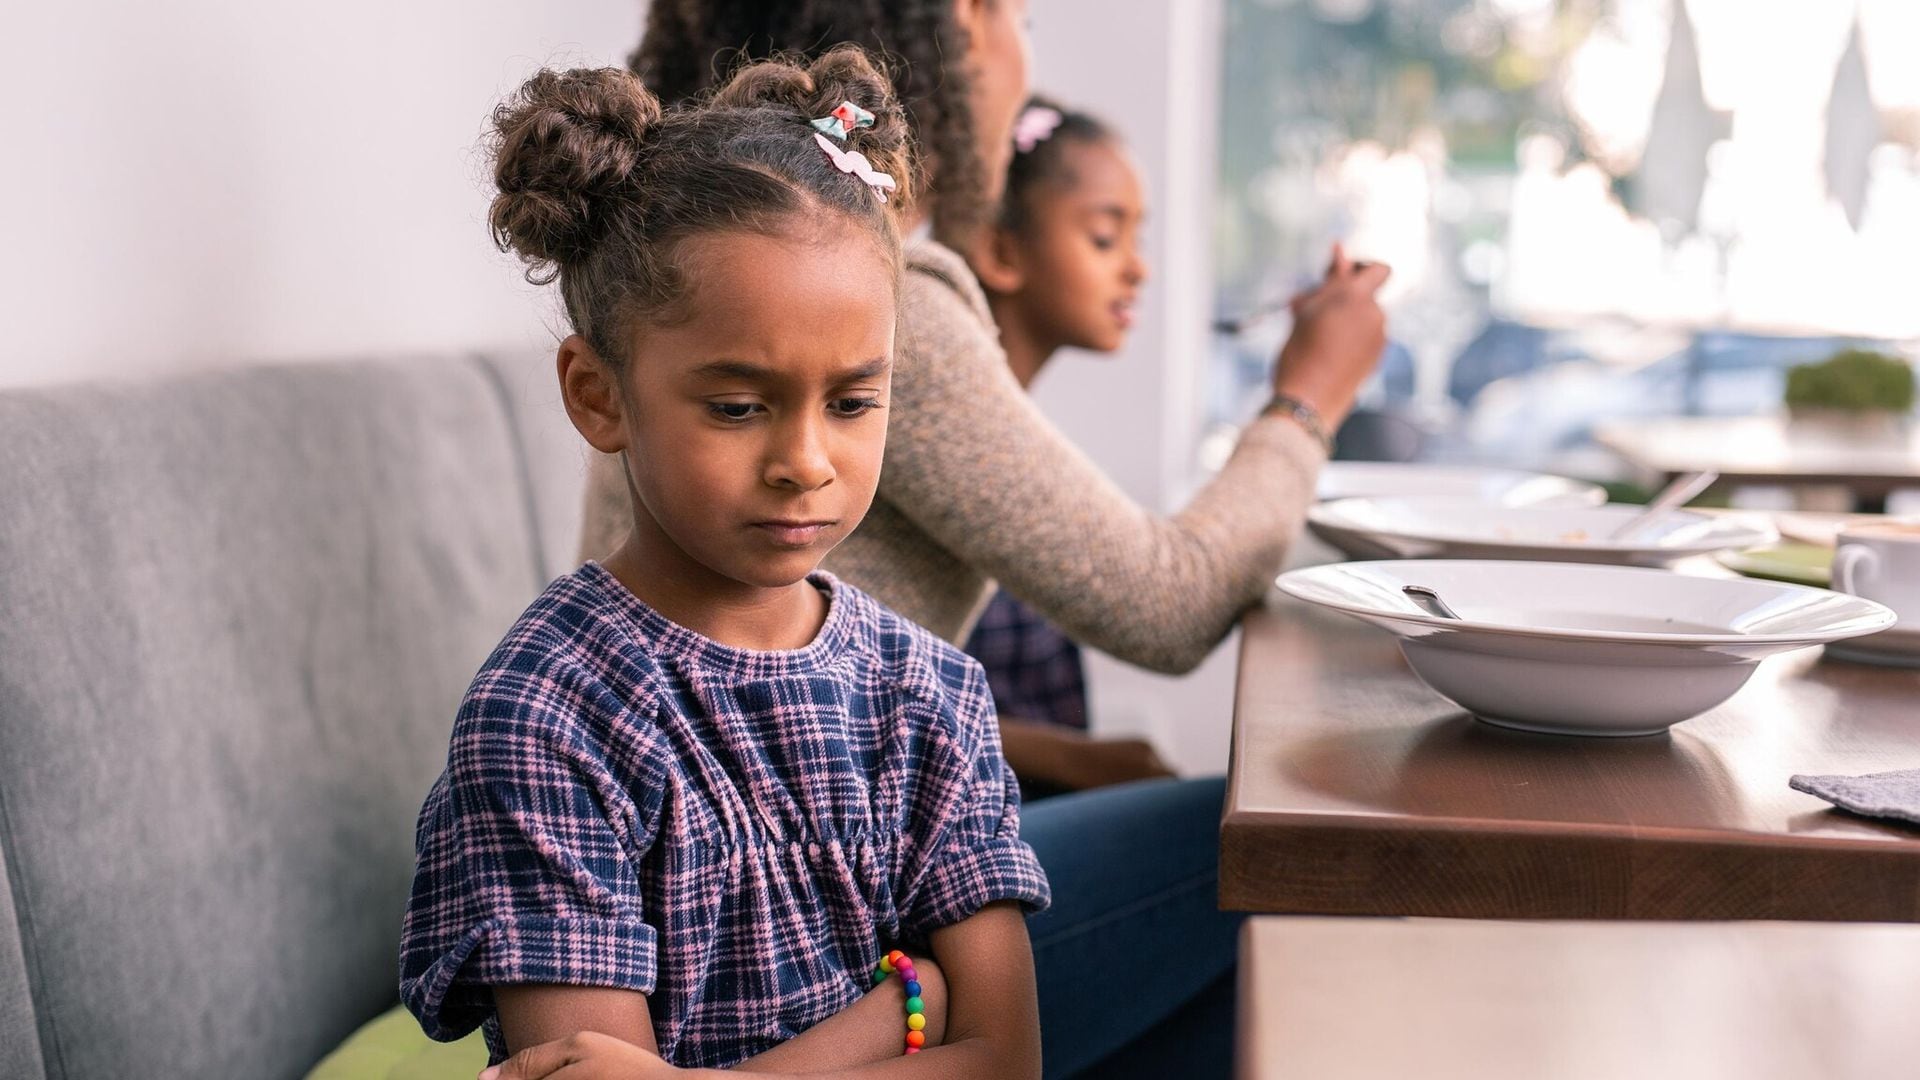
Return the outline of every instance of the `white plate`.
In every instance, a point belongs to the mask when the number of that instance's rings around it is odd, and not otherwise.
[[[1606,563],[1618,565],[1663,566],[1690,556],[1769,545],[1778,537],[1769,525],[1734,515],[1707,515],[1675,510],[1623,542],[1609,539],[1612,533],[1644,509],[1636,505],[1495,507],[1466,498],[1435,496],[1393,498],[1357,498],[1317,504],[1309,509],[1308,522],[1314,534],[1353,558],[1474,558]]]
[[[1486,503],[1512,506],[1550,504],[1596,505],[1605,502],[1605,490],[1598,485],[1562,477],[1505,468],[1404,463],[1340,461],[1326,463],[1320,474],[1316,496],[1323,501],[1359,497],[1381,497],[1423,495],[1443,495],[1473,498]]]
[[[1882,515],[1797,511],[1780,511],[1770,515],[1772,522],[1785,538],[1809,544],[1830,548],[1834,547],[1839,533],[1853,524],[1888,520]]]
[[[1595,735],[1653,734],[1716,706],[1740,688],[1764,656],[1877,632],[1894,624],[1894,612],[1871,601],[1825,590],[1759,580],[1694,577],[1641,568],[1524,562],[1435,560],[1349,563],[1313,567],[1282,574],[1277,585],[1291,596],[1356,616],[1395,634],[1411,667],[1426,684],[1489,723],[1537,731]],[[1406,584],[1433,588],[1462,619],[1448,620],[1429,614],[1401,591]]]

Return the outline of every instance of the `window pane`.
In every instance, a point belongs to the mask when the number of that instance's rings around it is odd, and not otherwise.
[[[1857,342],[1900,353],[1920,332],[1920,305],[1909,298],[1920,271],[1920,65],[1920,3],[1888,0],[1228,0],[1216,252],[1221,319],[1229,322],[1311,282],[1333,238],[1346,237],[1354,254],[1393,263],[1387,297],[1395,342],[1365,403],[1413,417],[1428,430],[1425,456],[1494,456],[1546,466],[1580,458],[1592,422],[1621,415],[1761,412],[1779,407],[1785,368]],[[1284,314],[1221,338],[1209,400],[1210,420],[1234,421],[1265,388],[1268,362],[1287,328]]]

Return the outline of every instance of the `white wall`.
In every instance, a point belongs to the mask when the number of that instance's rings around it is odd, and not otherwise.
[[[1047,413],[1137,500],[1163,511],[1182,505],[1196,475],[1193,458],[1212,304],[1211,209],[1214,203],[1222,0],[1031,0],[1036,88],[1103,117],[1122,131],[1143,172],[1150,202],[1146,246],[1154,273],[1139,303],[1137,328],[1122,353],[1109,357],[1070,353],[1056,360],[1036,384],[1036,396]],[[1090,659],[1093,722],[1098,730],[1150,734],[1179,768],[1200,773],[1225,768],[1237,634],[1194,675],[1178,680],[1153,676],[1099,655]]]
[[[484,168],[476,149],[491,105],[541,62],[619,63],[639,35],[638,0],[337,0],[313,5],[254,0],[60,0],[10,5],[0,37],[0,83],[8,113],[0,162],[0,205],[7,208],[0,300],[7,332],[0,354],[0,386],[140,374],[240,362],[545,343],[552,309],[517,281],[486,238]]]

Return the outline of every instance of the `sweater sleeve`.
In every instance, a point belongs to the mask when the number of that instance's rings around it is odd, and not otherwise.
[[[1152,514],[1131,500],[1043,416],[1009,371],[992,329],[951,280],[963,266],[938,274],[910,271],[905,287],[881,495],[941,545],[1049,618],[1075,639],[1128,662],[1163,672],[1185,672],[1198,665],[1269,585],[1304,517],[1324,453],[1318,441],[1285,417],[1265,417],[1248,426],[1228,463],[1181,511],[1169,518]]]

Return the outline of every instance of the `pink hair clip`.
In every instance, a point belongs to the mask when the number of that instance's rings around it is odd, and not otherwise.
[[[817,132],[813,137],[838,169],[856,177],[869,186],[881,203],[888,202],[886,192],[898,188],[892,175],[875,170],[868,158],[860,152],[843,150],[824,135]]]
[[[1013,133],[1013,139],[1016,149],[1022,153],[1031,153],[1039,143],[1047,139],[1065,119],[1058,110],[1044,106],[1030,106],[1022,112],[1016,122]]]

